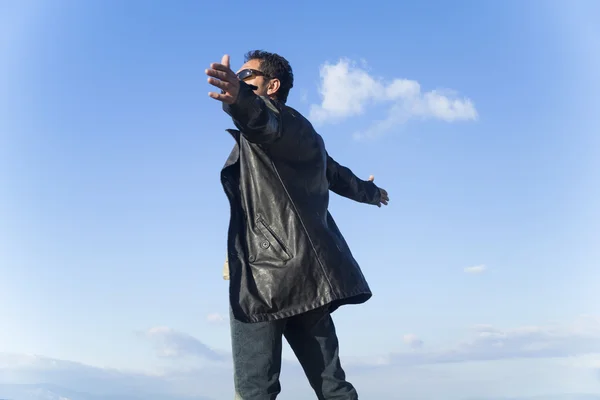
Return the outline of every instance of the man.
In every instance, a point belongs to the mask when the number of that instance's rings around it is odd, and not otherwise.
[[[301,114],[285,104],[293,82],[293,74],[289,62],[279,55],[262,51],[254,51],[246,54],[246,62],[236,74],[230,69],[229,56],[225,55],[220,63],[214,63],[205,71],[209,82],[221,91],[208,93],[212,98],[222,102],[224,111],[230,115],[237,130],[228,130],[235,140],[235,145],[221,172],[221,181],[231,206],[225,273],[229,273],[230,313],[236,399],[251,400],[274,400],[281,390],[279,379],[283,335],[287,340],[300,362],[311,385],[319,399],[355,400],[359,397],[354,387],[347,381],[338,356],[338,340],[330,314],[341,305],[363,303],[372,296],[370,288],[328,210],[329,190],[359,202],[380,206],[389,204],[388,193],[374,184],[372,175],[368,181],[360,180],[347,168],[340,165],[328,155],[321,137]]]

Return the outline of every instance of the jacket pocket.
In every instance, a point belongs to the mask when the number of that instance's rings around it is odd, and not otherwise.
[[[290,253],[283,242],[273,230],[266,222],[260,214],[258,214],[256,220],[257,226],[263,237],[260,243],[261,253],[271,253],[270,255],[275,258],[284,262],[289,260],[292,258]]]

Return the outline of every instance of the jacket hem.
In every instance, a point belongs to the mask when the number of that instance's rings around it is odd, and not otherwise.
[[[245,314],[243,319],[233,316],[237,319],[242,321],[251,323],[262,322],[267,322],[291,317],[326,306],[330,306],[330,312],[333,312],[343,305],[358,304],[366,303],[372,296],[372,292],[362,289],[360,290],[356,290],[346,295],[342,296],[328,297],[324,300],[289,310],[271,313],[266,313],[249,315]]]

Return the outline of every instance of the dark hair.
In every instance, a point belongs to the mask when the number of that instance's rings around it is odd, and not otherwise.
[[[280,83],[280,87],[275,94],[276,99],[284,103],[286,102],[290,90],[293,86],[293,71],[288,61],[284,58],[277,54],[255,49],[254,51],[249,51],[245,56],[245,62],[255,59],[260,60],[260,68],[263,73],[271,77],[279,79]]]

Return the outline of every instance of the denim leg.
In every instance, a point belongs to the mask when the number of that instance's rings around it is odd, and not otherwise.
[[[339,359],[339,346],[334,324],[328,309],[323,308],[290,318],[285,326],[284,335],[302,366],[309,381],[319,400],[358,400],[358,395],[352,384],[347,381]]]
[[[281,389],[279,378],[281,368],[282,346],[282,337],[285,324],[285,320],[254,323],[244,323],[235,319],[230,311],[230,320],[233,358],[235,395],[235,400],[275,400]]]

